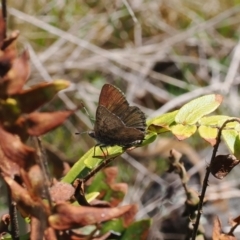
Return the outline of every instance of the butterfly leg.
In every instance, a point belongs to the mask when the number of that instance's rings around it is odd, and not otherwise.
[[[99,145],[100,148],[104,156],[105,159],[109,154],[108,153],[107,146],[103,145]],[[105,153],[103,149],[104,146],[106,148],[107,156]]]
[[[94,146],[94,150],[93,157],[103,157],[101,156],[96,156],[95,151],[96,153],[96,147],[98,147],[98,145],[100,149],[104,156],[105,159],[109,154],[108,153],[107,146],[105,145],[97,144]],[[107,153],[106,155],[103,149],[103,147],[105,147],[107,152]]]

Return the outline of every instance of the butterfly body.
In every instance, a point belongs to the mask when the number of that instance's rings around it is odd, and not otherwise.
[[[117,88],[109,84],[105,84],[102,89],[100,95],[99,100],[99,104],[97,108],[96,115],[96,121],[94,126],[94,130],[89,132],[89,135],[97,140],[98,144],[96,145],[104,146],[108,146],[119,145],[125,147],[129,147],[142,143],[140,142],[144,139],[146,127],[146,119],[144,114],[138,107],[134,106],[130,106],[125,97],[123,93]]]

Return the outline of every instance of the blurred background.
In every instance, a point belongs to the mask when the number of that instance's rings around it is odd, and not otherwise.
[[[240,112],[239,86],[240,80],[239,72],[240,52],[239,36],[240,30],[240,1],[212,0],[204,1],[182,0],[127,0],[102,1],[91,0],[83,1],[51,0],[19,1],[8,0],[8,30],[20,30],[19,50],[27,48],[30,54],[31,74],[28,84],[30,86],[40,82],[55,79],[65,79],[71,82],[70,88],[58,94],[43,110],[75,109],[82,101],[91,116],[94,120],[100,90],[104,83],[110,83],[121,89],[130,103],[139,107],[150,118],[177,109],[190,100],[208,93],[221,93],[224,97],[224,101],[216,114],[238,117]],[[129,183],[129,192],[124,203],[135,203],[139,205],[138,219],[153,218],[153,223],[149,239],[184,239],[188,223],[188,217],[183,217],[185,195],[178,175],[166,172],[168,168],[167,160],[171,147],[183,153],[183,160],[191,178],[190,184],[196,191],[200,191],[205,169],[211,157],[212,148],[196,134],[188,140],[179,142],[170,134],[162,134],[156,141],[145,148],[140,148],[119,157],[113,164],[119,166],[119,180]],[[61,126],[43,137],[44,143],[50,154],[71,164],[75,162],[96,143],[87,134],[75,135],[76,132],[84,132],[93,129],[91,118],[83,111],[79,111]],[[228,227],[228,219],[239,215],[238,211],[240,194],[239,167],[236,167],[230,175],[223,180],[211,178],[207,194],[208,201],[205,205],[202,220],[207,239],[211,239],[213,220],[217,213],[226,231]],[[220,151],[225,154],[229,152],[223,145]]]

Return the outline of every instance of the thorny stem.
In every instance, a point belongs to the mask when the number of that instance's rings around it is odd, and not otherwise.
[[[17,211],[15,202],[12,200],[11,191],[12,190],[8,187],[7,186],[8,192],[8,198],[9,208],[9,212],[11,224],[11,235],[13,240],[18,240],[20,239],[19,234],[19,228],[17,216]]]
[[[231,122],[236,122],[240,123],[240,120],[238,119],[231,119],[224,122],[224,123],[219,130],[216,143],[214,146],[214,147],[211,159],[209,166],[207,166],[206,171],[205,177],[203,182],[203,186],[201,194],[199,197],[199,202],[197,214],[196,220],[194,224],[193,225],[194,227],[192,236],[192,240],[195,240],[197,235],[197,232],[200,221],[204,199],[206,191],[208,185],[208,181],[212,165],[213,160],[215,159],[219,145],[221,141],[221,138],[222,132],[226,125]]]

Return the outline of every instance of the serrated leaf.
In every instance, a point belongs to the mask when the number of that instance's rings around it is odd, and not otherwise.
[[[204,126],[200,126],[198,129],[198,131],[201,137],[211,144],[213,147],[216,143],[216,139],[218,134],[218,129],[213,127]]]
[[[206,95],[193,100],[183,106],[178,112],[174,120],[178,123],[191,125],[196,123],[200,119],[204,116],[214,111],[221,103],[223,99],[224,98],[220,95],[216,94],[212,94],[210,95]]]
[[[229,149],[234,156],[239,159],[240,157],[240,150],[239,152],[240,146],[240,140],[239,133],[237,131],[233,130],[223,130],[222,132],[222,136]]]
[[[171,129],[172,133],[180,140],[183,140],[190,137],[191,136],[196,132],[197,128],[195,125],[190,126],[186,125],[178,124],[174,126]]]
[[[148,120],[147,124],[148,126],[148,130],[153,131],[151,132],[161,133],[166,132],[170,130],[170,125],[174,124],[175,122],[175,117],[178,112],[178,110],[172,112],[161,115],[163,116],[157,117],[153,119]]]

